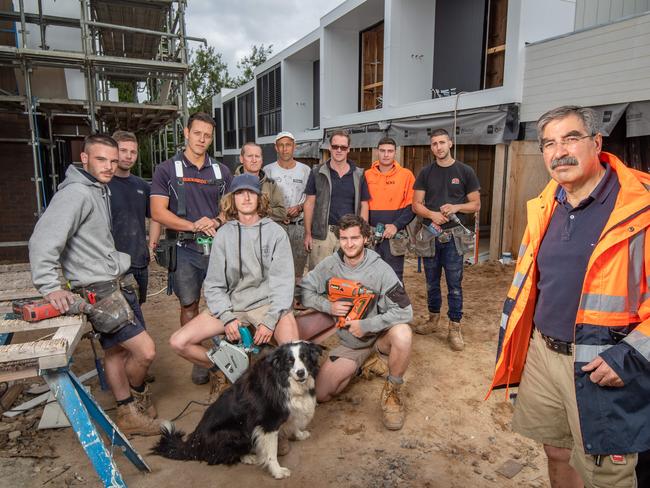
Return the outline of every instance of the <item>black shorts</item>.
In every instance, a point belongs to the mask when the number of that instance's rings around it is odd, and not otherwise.
[[[127,273],[131,273],[134,277],[138,285],[139,291],[139,303],[141,304],[145,302],[146,300],[148,288],[148,267],[141,268],[137,268],[131,267]]]
[[[134,312],[134,321],[118,330],[118,331],[112,334],[106,334],[100,333],[99,341],[103,349],[105,350],[109,349],[134,337],[145,331],[146,329],[144,318],[140,306],[138,302],[137,295],[133,292],[122,289],[122,293]]]
[[[206,276],[209,260],[209,256],[202,255],[202,253],[186,247],[178,246],[177,251],[176,268],[173,279],[173,290],[180,302],[181,306],[188,306],[193,303],[198,302],[203,282]]]

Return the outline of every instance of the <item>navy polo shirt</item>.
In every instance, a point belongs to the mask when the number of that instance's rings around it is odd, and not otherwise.
[[[538,295],[534,316],[535,327],[544,335],[567,342],[574,342],[574,327],[587,266],[594,248],[614,207],[620,187],[617,177],[609,165],[604,165],[606,169],[604,176],[590,195],[573,208],[567,201],[564,189],[560,185],[555,197],[557,204],[539,250],[537,260],[539,278],[537,284]]]
[[[197,181],[187,181],[185,185],[186,213],[185,219],[193,223],[203,217],[215,218],[220,212],[219,204],[221,195],[226,193],[233,177],[227,166],[217,162],[221,171],[222,180],[221,185],[200,184],[198,181],[214,180],[215,175],[210,158],[206,155],[205,163],[200,169],[189,161],[183,156],[182,160],[183,166],[183,177],[193,179]],[[165,196],[169,198],[169,209],[173,214],[178,214],[178,198],[174,184],[176,179],[175,166],[173,159],[169,159],[160,164],[155,171],[151,187],[151,195]]]
[[[330,204],[328,222],[329,225],[338,225],[339,220],[346,214],[356,214],[355,201],[354,172],[356,167],[353,163],[348,161],[349,167],[349,171],[342,176],[339,176],[338,172],[332,169],[329,160],[326,164],[330,170],[331,182]],[[317,195],[315,176],[311,171],[305,191],[306,195]],[[364,177],[362,177],[360,183],[360,201],[366,201],[370,200],[370,194]]]

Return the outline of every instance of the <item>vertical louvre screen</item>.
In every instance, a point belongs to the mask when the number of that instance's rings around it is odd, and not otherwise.
[[[266,72],[258,76],[257,81],[258,105],[258,135],[261,137],[274,135],[281,131],[281,70],[280,65],[277,65]]]
[[[223,104],[224,116],[223,114],[224,122],[224,149],[236,149],[237,145],[237,140],[236,133],[237,135],[235,120],[235,99],[227,101]]]
[[[239,147],[248,142],[255,142],[255,127],[254,104],[254,92],[252,89],[237,97],[238,129],[238,137]]]

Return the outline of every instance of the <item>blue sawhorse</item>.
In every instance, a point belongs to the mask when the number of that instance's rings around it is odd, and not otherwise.
[[[151,472],[150,468],[88,392],[84,388],[76,376],[69,369],[45,370],[42,375],[67,417],[74,431],[100,479],[105,487],[127,487],[113,459],[113,446],[117,446],[134,465],[141,471]],[[104,444],[95,424],[100,427],[111,442],[110,453]]]
[[[66,415],[80,443],[104,486],[114,488],[127,487],[113,459],[114,446],[118,448],[140,471],[151,472],[150,468],[93,398],[85,389],[77,377],[66,367],[52,369],[44,369],[39,371]],[[11,343],[13,333],[1,333],[0,338],[0,345]],[[110,442],[110,451],[104,444],[97,427],[101,429]]]

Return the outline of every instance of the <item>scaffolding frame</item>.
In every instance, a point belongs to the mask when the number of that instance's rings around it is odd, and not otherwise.
[[[91,132],[124,129],[149,137],[151,148],[151,162],[154,167],[182,148],[182,129],[189,119],[187,82],[189,52],[188,41],[207,43],[206,39],[187,36],[185,24],[186,0],[80,0],[80,18],[44,15],[42,0],[37,1],[38,13],[25,13],[24,0],[18,0],[19,11],[0,11],[0,21],[13,22],[17,46],[0,45],[0,66],[19,70],[23,78],[23,94],[9,94],[0,90],[0,110],[28,116],[29,139],[0,138],[0,142],[26,142],[31,146],[34,171],[33,182],[38,218],[45,208],[45,165],[41,157],[43,147],[47,147],[52,194],[58,185],[56,150],[57,146],[53,131],[53,120],[58,117],[77,118],[85,122]],[[74,68],[84,73],[85,100],[43,98],[33,97],[32,76],[35,67]],[[80,29],[81,51],[52,50],[47,44],[47,26],[60,26]],[[117,102],[109,100],[109,88],[113,81],[127,81],[144,84],[148,97],[144,102]],[[39,26],[40,44],[38,48],[28,48],[27,24]],[[48,131],[48,138],[41,138],[39,132],[39,117],[44,118]],[[77,124],[75,134],[59,134],[58,137],[82,137]],[[112,21],[121,17],[128,25]],[[148,28],[152,22],[162,28]],[[15,243],[0,243],[4,247]],[[18,47],[18,28],[21,42]],[[134,46],[143,46],[139,52]]]

